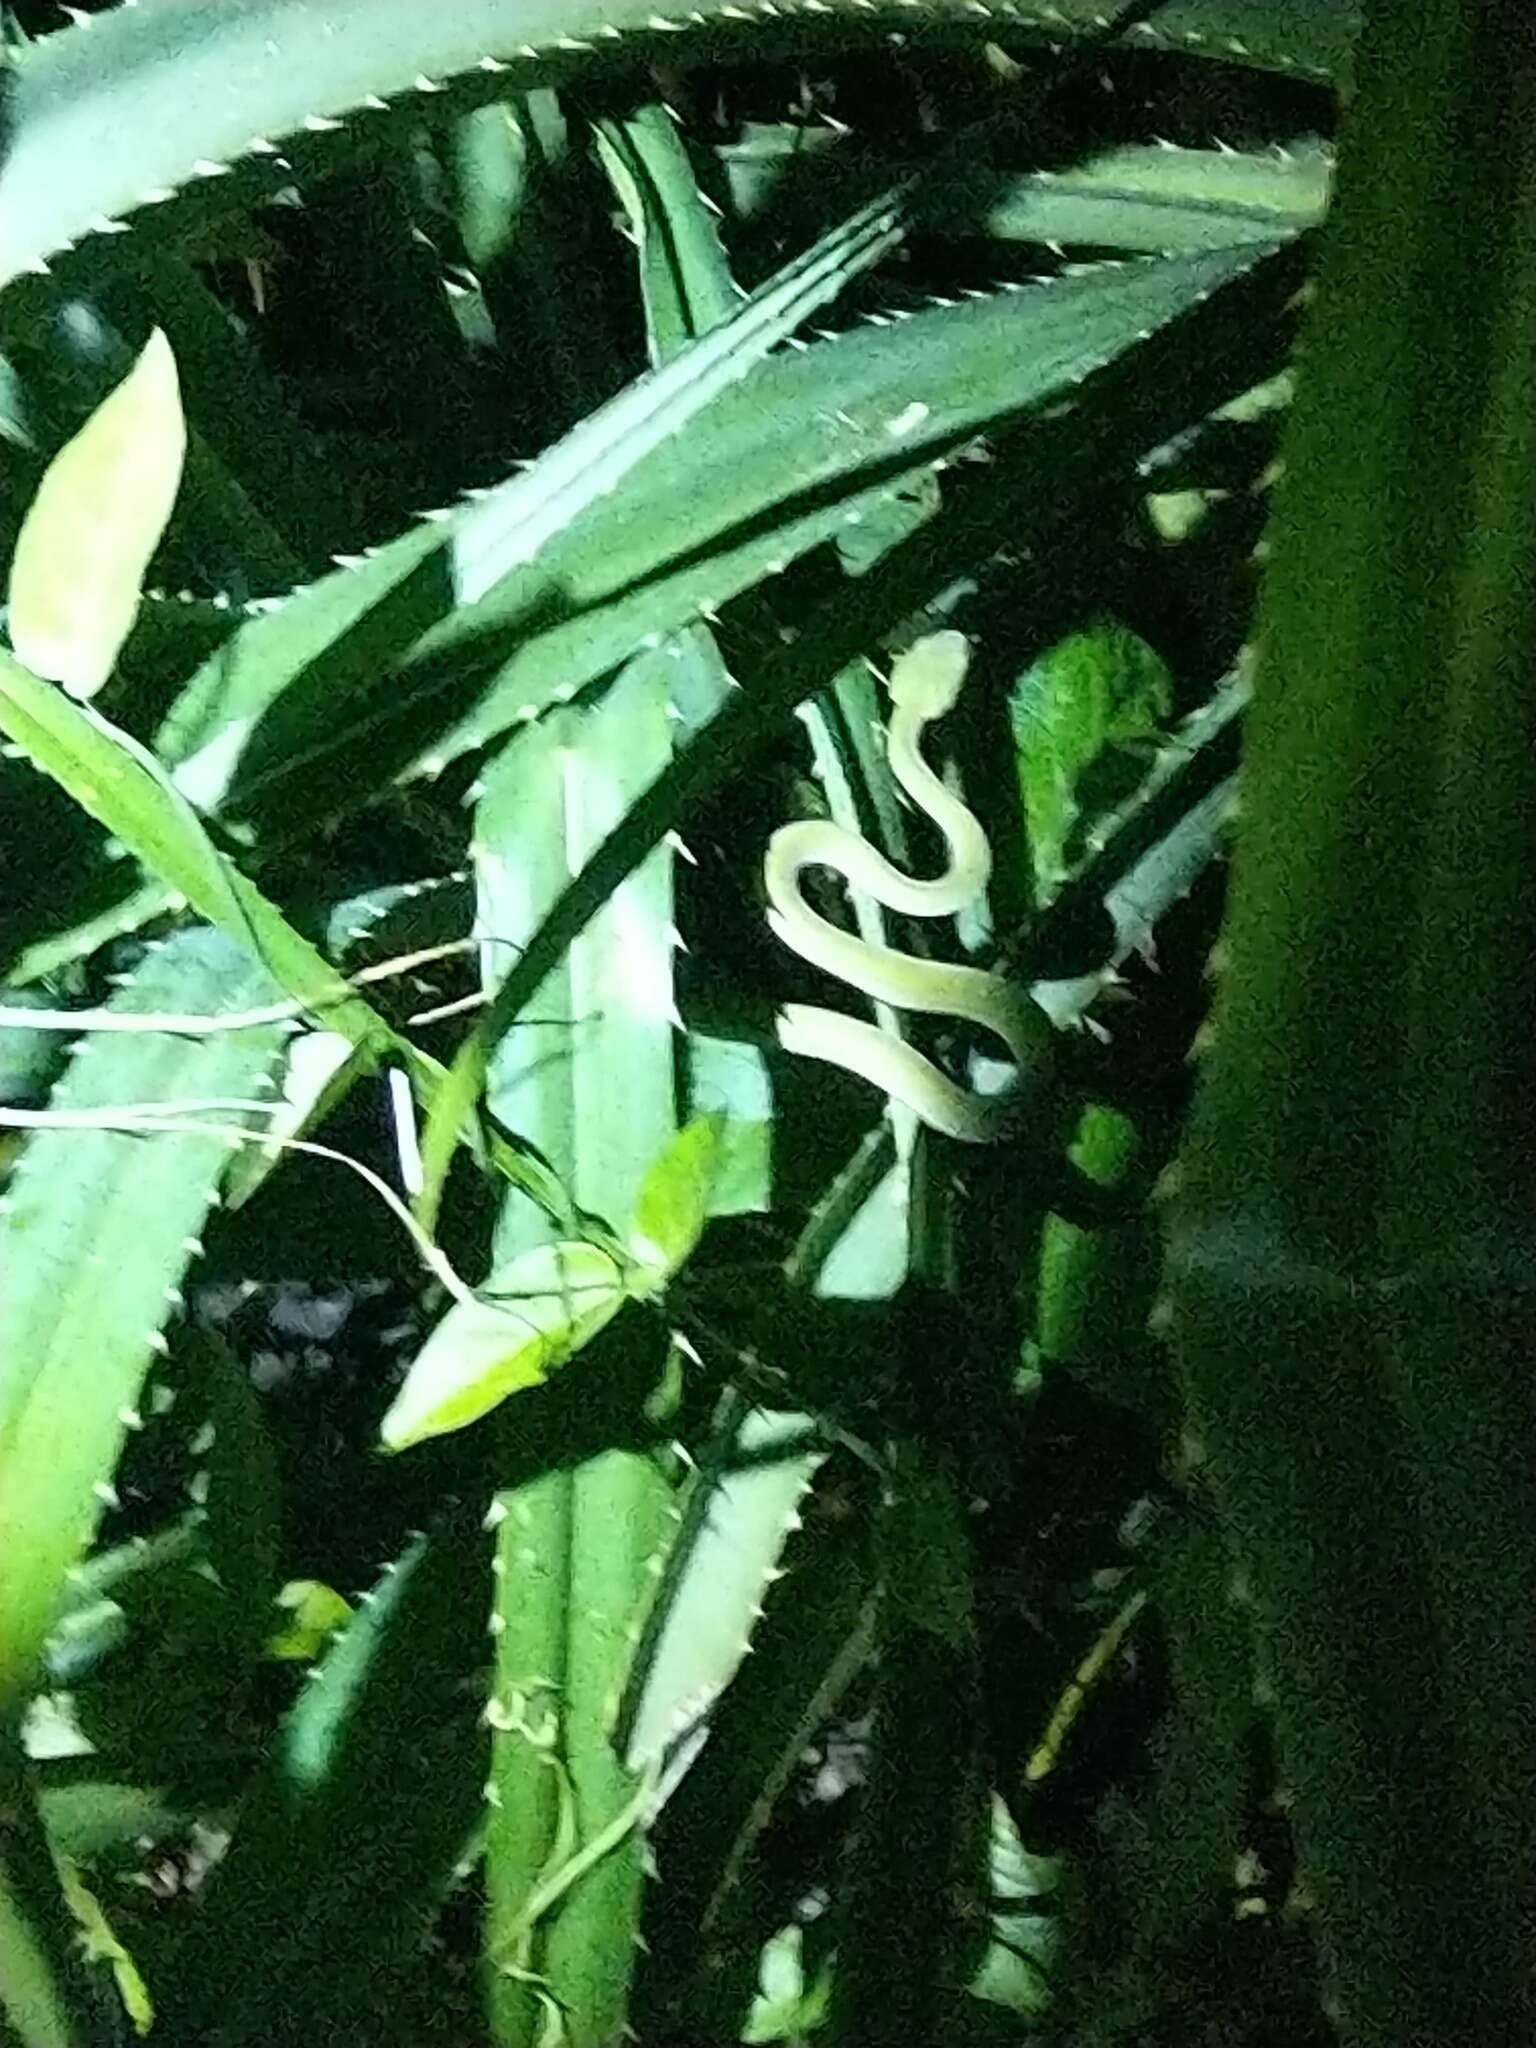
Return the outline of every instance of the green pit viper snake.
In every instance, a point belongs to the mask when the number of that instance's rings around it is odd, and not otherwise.
[[[908,1011],[951,1016],[985,1028],[1003,1041],[1025,1080],[1035,1075],[1046,1061],[1054,1027],[1038,1004],[999,975],[971,966],[932,962],[857,937],[818,915],[801,894],[799,877],[807,867],[828,867],[890,911],[917,917],[952,916],[976,899],[991,877],[991,851],[980,821],[934,772],[920,752],[924,728],[953,709],[969,666],[969,644],[961,633],[947,629],[917,641],[894,662],[888,684],[892,705],[887,730],[887,756],[896,782],[942,833],[950,856],[946,871],[930,881],[910,878],[853,831],[827,820],[801,820],[778,829],[768,842],[763,867],[770,929],[798,955],[872,999]],[[958,1085],[922,1053],[871,1023],[819,1007],[788,1003],[778,1013],[778,1039],[784,1050],[841,1066],[874,1084],[935,1131],[968,1143],[993,1143],[1016,1110],[1019,1089],[986,1098]]]

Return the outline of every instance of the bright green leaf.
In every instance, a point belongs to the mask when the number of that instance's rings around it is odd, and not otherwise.
[[[1172,709],[1171,680],[1157,652],[1130,630],[1111,621],[1100,621],[1055,643],[1019,679],[1010,695],[1010,711],[1038,893],[1046,901],[1084,852],[1083,835],[1091,821],[1129,793],[1144,772],[1143,752],[1158,736]]]
[[[76,698],[91,699],[109,677],[136,617],[146,570],[168,523],[180,483],[187,440],[175,360],[165,334],[157,328],[151,334],[134,367],[50,463],[23,523],[13,559],[8,597],[11,644],[20,660],[39,677],[60,683]]]
[[[619,1265],[597,1246],[578,1241],[538,1246],[516,1258],[487,1284],[483,1302],[455,1304],[428,1338],[382,1424],[381,1435],[385,1448],[396,1451],[474,1422],[511,1394],[538,1385],[610,1322],[630,1293]]]
[[[690,1121],[670,1142],[648,1172],[637,1201],[630,1237],[630,1249],[660,1284],[677,1272],[696,1246],[706,1224],[725,1118],[713,1111]]]
[[[275,1604],[289,1615],[286,1624],[272,1633],[264,1644],[268,1655],[274,1658],[309,1662],[318,1656],[334,1631],[350,1619],[352,1610],[348,1602],[330,1586],[316,1580],[296,1580],[287,1582],[275,1597]]]

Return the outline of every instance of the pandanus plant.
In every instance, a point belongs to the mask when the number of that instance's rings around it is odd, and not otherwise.
[[[1,678],[0,1127],[12,1135],[0,1220],[0,2031],[26,2048],[342,2039],[522,2043],[1272,2039],[1391,2043],[1529,2039],[1536,2016],[1529,1315],[1533,524],[1536,518],[1536,41],[1510,0],[1206,0],[1104,10],[1083,0],[463,0],[134,0],[57,23],[15,6],[0,110],[0,518],[11,561]],[[254,1273],[383,1268],[418,1327],[402,1371],[365,1390],[367,1444],[290,1452],[204,1296]],[[806,1750],[841,1729],[859,1763],[808,1850]],[[1261,1822],[1297,1869],[1286,1896],[1255,1868]],[[188,1895],[154,1908],[147,1873],[174,1852]],[[320,1534],[297,1541],[294,1499],[332,1502]]]

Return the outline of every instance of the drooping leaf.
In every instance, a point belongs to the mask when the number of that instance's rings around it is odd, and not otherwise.
[[[538,1246],[519,1256],[487,1283],[483,1303],[455,1303],[428,1338],[380,1427],[383,1445],[394,1452],[476,1421],[512,1393],[539,1385],[613,1318],[629,1295],[624,1274],[613,1258],[596,1245],[575,1241]]]

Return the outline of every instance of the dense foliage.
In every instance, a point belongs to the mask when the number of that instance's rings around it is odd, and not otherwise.
[[[0,687],[0,2037],[26,2048],[311,2042],[606,2043],[1445,2043],[1530,2028],[1531,1673],[1502,1635],[1532,1582],[1524,1341],[1532,552],[1532,51],[1517,10],[1465,0],[1357,12],[1346,0],[1170,0],[1105,18],[1089,0],[458,0],[138,0],[81,11],[9,6],[0,136],[0,550],[11,565]],[[963,873],[955,811],[978,821],[991,872],[960,915],[906,915],[880,875]],[[981,1144],[887,1099],[917,1055],[990,1107]],[[916,781],[901,688],[959,633],[964,686],[916,720],[949,802]],[[792,819],[825,826],[794,913],[768,915],[765,852]],[[786,1003],[872,1019],[849,1062],[800,1055]],[[1002,1002],[1039,1054],[998,1059]]]

